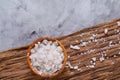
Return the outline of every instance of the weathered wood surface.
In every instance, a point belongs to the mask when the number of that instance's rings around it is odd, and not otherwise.
[[[63,73],[58,76],[56,80],[120,80],[120,53],[119,55],[120,49],[120,32],[116,32],[116,30],[120,30],[120,26],[119,28],[116,21],[120,21],[120,19],[118,19],[116,20],[110,21],[105,23],[94,26],[81,30],[69,35],[56,38],[59,40],[63,43],[67,51],[68,55],[70,55],[70,58],[67,60],[70,61],[73,66],[78,65],[81,70],[79,71],[71,69],[66,67]],[[14,49],[9,50],[2,52],[0,52],[0,80],[40,80],[40,77],[35,75],[29,68],[26,61],[26,51],[28,48],[28,44],[27,46],[21,47]],[[96,38],[97,42],[94,42],[94,41],[88,44],[85,47],[80,46],[80,41],[82,40],[85,41],[90,41],[90,36],[91,38],[92,34],[97,34]],[[90,61],[92,57],[96,57],[97,59],[95,67],[93,68],[85,67],[88,66],[90,63]],[[81,47],[80,48],[80,50],[76,50],[70,49],[70,44],[75,45],[77,45]],[[101,55],[102,54],[107,54],[104,61],[101,62],[99,59]],[[108,30],[108,34],[104,35],[104,29],[107,28]],[[88,54],[87,52],[90,50],[94,50],[92,49],[96,50]],[[113,46],[109,46],[109,42],[112,41]],[[81,62],[79,65],[79,61]],[[85,53],[86,51],[86,54],[82,54]],[[79,41],[76,41],[77,40]]]

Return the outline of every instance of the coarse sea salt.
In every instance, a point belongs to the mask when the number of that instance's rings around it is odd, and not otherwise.
[[[85,46],[89,43],[87,42],[83,42],[79,45],[84,46]]]
[[[120,53],[120,52],[118,53],[119,55]]]
[[[96,61],[96,57],[94,57],[90,59],[94,60],[92,61]]]
[[[80,49],[80,47],[76,45],[72,46],[74,45],[70,45],[70,48],[78,50]]]
[[[73,67],[70,62],[71,61],[67,61],[66,65],[67,63],[67,67],[71,68],[72,70],[73,68]]]
[[[30,54],[31,63],[32,67],[41,74],[51,74],[62,68],[62,63],[64,59],[64,54],[62,49],[58,44],[55,40],[55,42],[49,41],[45,39],[46,40],[41,41],[43,42],[37,42],[39,43],[35,44],[35,47],[31,49],[31,56]]]
[[[117,22],[117,25],[120,26],[120,22]]]
[[[75,66],[72,68],[77,69],[78,69],[78,66]]]
[[[106,59],[102,56],[99,58],[101,62],[105,60]]]
[[[93,65],[89,65],[90,68],[95,68],[95,66]]]
[[[109,44],[109,46],[112,46],[112,43],[114,42],[110,41]]]
[[[78,68],[78,65],[72,66],[70,62],[71,61],[67,61],[66,65],[67,63],[66,67],[68,67],[68,68],[80,71],[82,69]]]
[[[104,29],[104,33],[107,34],[108,33],[108,29]]]

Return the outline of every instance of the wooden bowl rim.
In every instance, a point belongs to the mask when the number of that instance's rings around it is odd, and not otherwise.
[[[27,51],[27,62],[31,70],[36,74],[43,78],[51,78],[56,76],[62,72],[66,65],[67,59],[67,54],[66,50],[62,44],[61,42],[54,38],[44,37],[40,37],[42,38],[39,38],[33,41],[32,44],[31,43]],[[62,63],[62,68],[56,72],[49,75],[41,74],[33,68],[30,60],[30,57],[29,57],[31,53],[31,49],[35,46],[35,44],[44,40],[45,39],[51,41],[57,41],[58,45],[63,49],[64,56],[63,65]]]

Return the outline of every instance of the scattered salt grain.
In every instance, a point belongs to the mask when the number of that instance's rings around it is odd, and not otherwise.
[[[97,39],[95,39],[94,42],[97,42]]]
[[[80,68],[76,70],[80,71],[82,69]]]
[[[95,63],[94,61],[93,65],[97,64]]]
[[[119,55],[120,53],[120,52],[118,53]]]
[[[78,69],[78,66],[74,66],[73,69]]]
[[[91,59],[95,62],[96,61],[96,57],[94,57]]]
[[[107,34],[108,33],[108,29],[104,29],[104,33]]]
[[[88,43],[91,43],[91,40],[89,40]]]
[[[101,62],[105,60],[106,59],[102,56],[99,58]]]
[[[94,65],[89,65],[88,67],[92,68],[96,67]]]
[[[67,61],[67,63],[66,63],[68,67],[73,69],[73,67],[70,62],[71,61]]]
[[[72,66],[70,62],[71,61],[67,61],[66,65],[67,64],[66,68],[67,66],[68,68],[80,71],[80,67],[79,69],[77,65],[76,66]]]
[[[97,35],[98,34],[93,34],[91,35],[95,38]]]
[[[120,26],[120,22],[117,22],[117,25]]]
[[[70,56],[67,57],[70,58]]]
[[[87,53],[89,54],[95,52],[95,49],[90,49],[92,50],[88,50]]]
[[[71,45],[70,44],[70,48],[78,50],[80,49],[80,47],[76,45],[75,46]]]
[[[96,38],[97,34],[92,34],[92,37],[91,35],[90,40],[94,40]]]
[[[119,29],[114,29],[114,30],[116,34],[120,32]]]
[[[42,42],[38,42],[38,46],[40,43]]]
[[[90,64],[93,64],[93,61],[90,61]]]
[[[113,57],[118,57],[115,55],[113,55]]]
[[[79,45],[84,46],[88,45],[87,44],[87,42],[83,42]]]
[[[105,56],[107,56],[106,52],[104,55]]]
[[[31,53],[34,53],[36,51],[33,49],[31,49]]]
[[[109,46],[112,46],[112,41],[110,41],[109,44]]]

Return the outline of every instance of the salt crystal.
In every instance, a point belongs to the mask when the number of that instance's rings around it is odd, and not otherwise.
[[[80,42],[83,42],[83,40],[80,40]]]
[[[104,55],[105,56],[107,56],[106,52]]]
[[[67,64],[69,68],[73,68],[73,67],[70,62],[71,61],[67,61],[67,63],[65,64]]]
[[[70,58],[70,56],[67,57]]]
[[[90,64],[93,64],[93,61],[90,61]]]
[[[89,40],[88,43],[91,43],[91,40]]]
[[[112,41],[110,41],[109,44],[109,46],[112,46]]]
[[[78,69],[78,66],[74,66],[73,69]]]
[[[94,37],[92,36],[91,35],[90,40],[94,40]]]
[[[118,57],[115,55],[113,55],[113,57]]]
[[[79,69],[81,68],[77,69],[79,71],[82,69]]]
[[[31,53],[34,53],[36,51],[33,49],[31,49]]]
[[[91,35],[95,38],[97,35],[98,34],[93,34]]]
[[[118,53],[119,55],[120,53],[120,52]]]
[[[80,49],[80,47],[76,45],[75,46],[71,45],[70,44],[70,48],[78,50]]]
[[[94,61],[93,65],[97,64],[95,63]]]
[[[46,45],[48,43],[48,39],[47,41],[46,39],[41,42]]]
[[[35,44],[35,47],[33,48],[37,49],[38,48],[38,44]]]
[[[100,56],[100,60],[101,62],[105,60],[106,59],[102,56],[101,58]]]
[[[108,29],[104,29],[104,33],[107,34],[108,33]]]
[[[98,34],[92,34],[92,37],[91,35],[90,40],[94,40],[97,35]]]
[[[92,60],[95,61],[96,61],[96,57],[93,57]]]
[[[41,42],[38,42],[39,45]]]
[[[83,42],[82,41],[81,46],[86,46],[87,44],[87,42]]]
[[[95,42],[97,42],[96,38],[94,41]]]
[[[120,26],[120,22],[117,22],[117,25]]]
[[[89,65],[90,68],[94,68],[96,66],[93,65]]]

